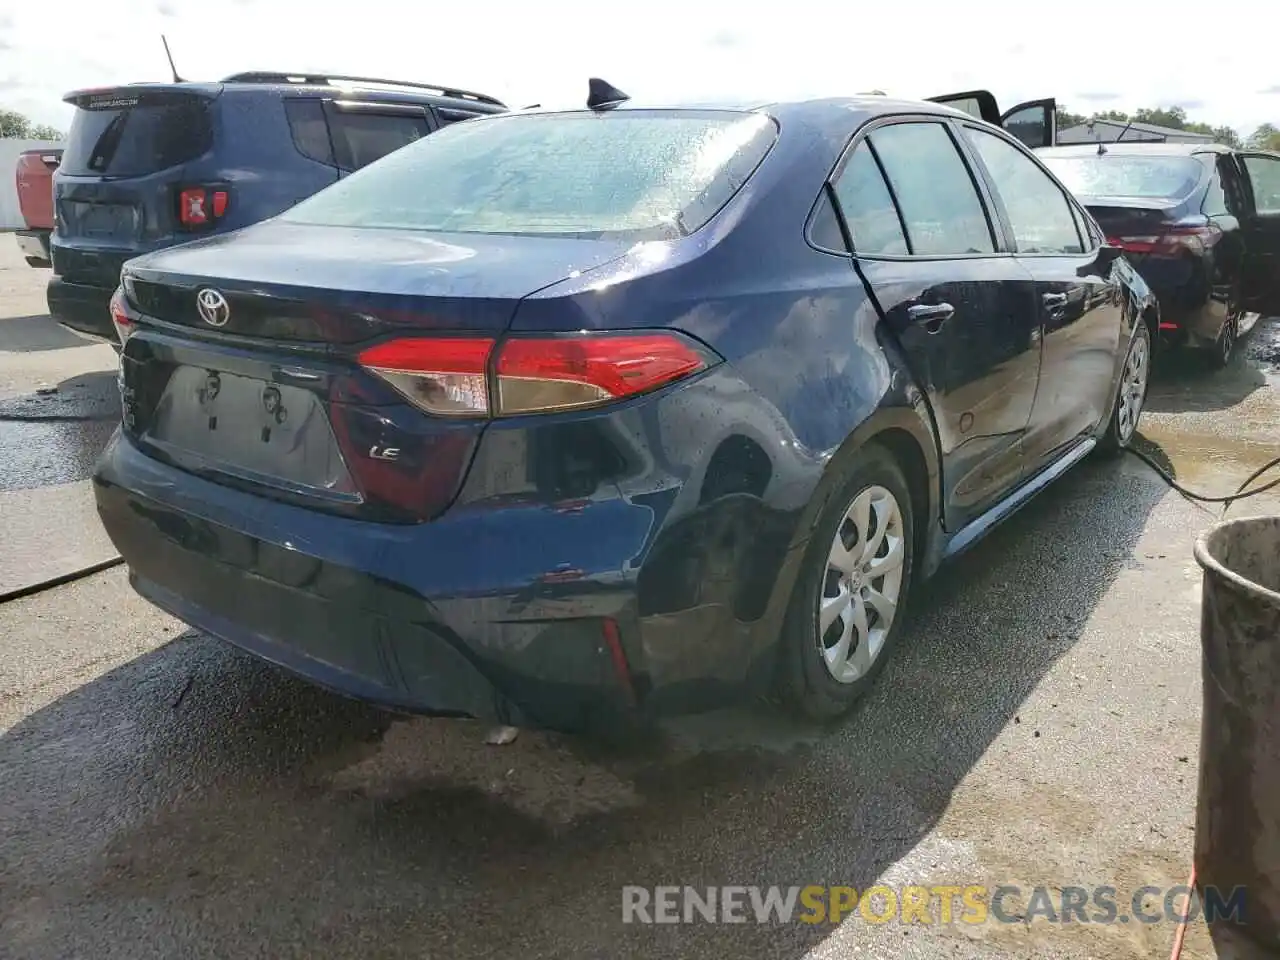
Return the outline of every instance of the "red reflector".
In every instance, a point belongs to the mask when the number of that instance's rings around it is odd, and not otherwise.
[[[189,226],[206,224],[209,218],[206,209],[206,194],[204,188],[189,188],[181,192],[179,199],[179,216],[182,223]]]
[[[1158,329],[1164,331],[1175,330],[1179,329],[1177,324],[1165,321],[1158,322]]]
[[[586,336],[508,340],[503,344],[497,365],[500,414],[555,410],[592,405],[643,393],[705,369],[708,364],[704,355],[678,336],[665,333]]]
[[[214,192],[212,196],[212,213],[215,218],[221,218],[225,213],[228,205],[229,195],[227,191],[223,190],[219,190]]]

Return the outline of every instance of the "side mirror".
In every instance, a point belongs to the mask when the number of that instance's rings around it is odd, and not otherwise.
[[[1122,255],[1123,251],[1120,247],[1105,243],[1099,249],[1097,262],[1100,269],[1104,271],[1109,269]]]

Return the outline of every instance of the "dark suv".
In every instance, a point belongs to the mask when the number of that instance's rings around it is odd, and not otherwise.
[[[157,249],[240,228],[275,215],[353,171],[450,123],[506,110],[500,101],[487,95],[450,87],[332,75],[243,72],[219,82],[148,83],[73,92],[63,99],[78,107],[54,184],[56,225],[52,240],[53,273],[47,292],[51,316],[74,331],[116,342],[108,306],[125,260]]]

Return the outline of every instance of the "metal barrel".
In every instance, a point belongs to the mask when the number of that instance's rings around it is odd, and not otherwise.
[[[1203,570],[1201,630],[1203,703],[1195,848],[1196,883],[1205,919],[1214,933],[1250,945],[1250,955],[1280,956],[1280,516],[1228,520],[1209,529],[1195,543],[1195,558]]]

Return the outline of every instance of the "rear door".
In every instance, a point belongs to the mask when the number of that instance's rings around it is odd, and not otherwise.
[[[1258,152],[1241,154],[1242,163],[1247,175],[1247,185],[1251,194],[1252,208],[1243,225],[1246,247],[1246,253],[1242,285],[1242,293],[1245,309],[1270,316],[1280,314],[1280,155]]]
[[[344,174],[361,168],[404,146],[416,141],[435,129],[435,122],[429,111],[422,105],[368,101],[329,100],[325,104],[335,163]]]
[[[149,86],[145,91],[129,88],[73,94],[66,99],[77,107],[54,184],[56,222],[53,244],[54,271],[70,282],[114,288],[123,260],[157,247],[177,233],[178,191],[185,166],[212,150],[213,132],[210,106],[220,87],[187,84]]]
[[[993,186],[1001,218],[1006,224],[1019,260],[1034,278],[1043,350],[1038,389],[1027,432],[1025,455],[1027,470],[1037,472],[1057,457],[1067,446],[1087,435],[1109,414],[1124,323],[1119,283],[1111,276],[1111,261],[1102,255],[1101,244],[1073,199],[1027,151],[991,130],[964,123],[964,135]]]
[[[993,95],[987,90],[977,90],[932,97],[930,101],[944,104],[967,113],[975,118],[1005,129],[1031,149],[1056,145],[1057,127],[1056,99],[1050,98],[1023,102],[1002,113]]]
[[[848,154],[832,186],[852,241],[858,267],[883,310],[888,327],[901,346],[915,380],[927,394],[936,421],[942,461],[946,529],[956,530],[975,518],[1016,484],[1022,472],[1018,448],[1031,414],[1041,359],[1032,279],[1014,257],[1002,252],[1003,240],[988,215],[983,196],[945,121],[893,121],[873,128]]]

